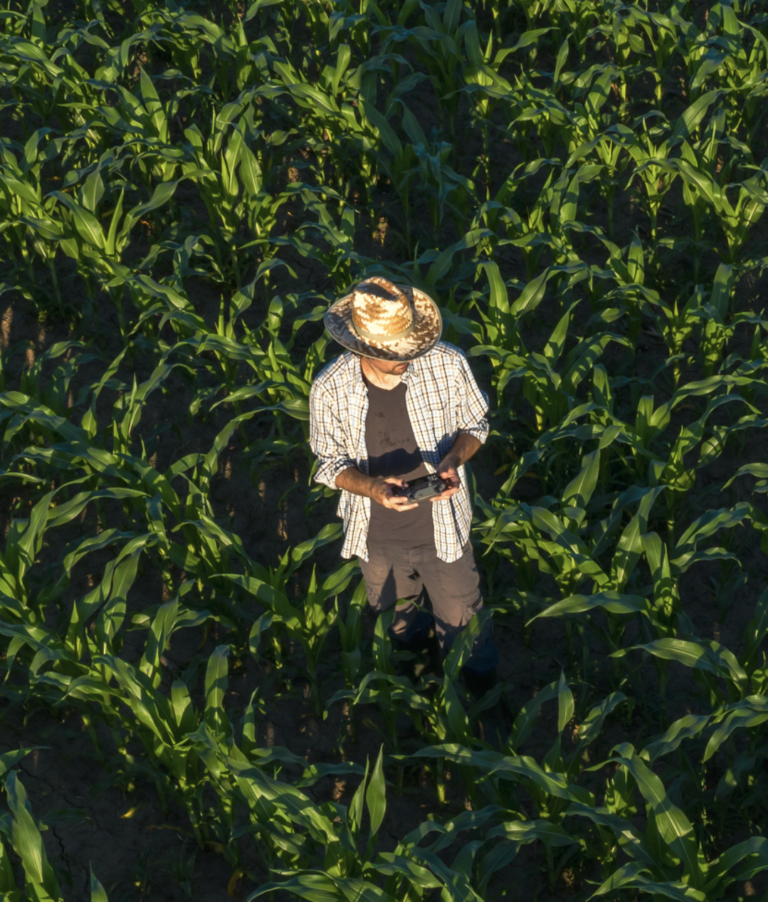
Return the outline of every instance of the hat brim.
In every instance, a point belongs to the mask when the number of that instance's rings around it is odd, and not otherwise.
[[[324,324],[333,339],[346,348],[361,356],[392,361],[407,361],[417,358],[431,349],[439,340],[442,330],[442,318],[438,307],[428,295],[416,288],[399,286],[408,299],[414,316],[414,328],[407,336],[391,341],[382,341],[362,338],[357,333],[352,322],[352,311],[353,295],[349,294],[337,301],[329,308],[324,317]]]

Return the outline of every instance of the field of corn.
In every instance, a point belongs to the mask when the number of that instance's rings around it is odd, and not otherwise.
[[[0,14],[0,529],[0,899],[4,902],[301,899],[317,902],[483,902],[490,899],[768,899],[768,643],[768,318],[763,318],[768,279],[768,11],[762,2],[571,0],[2,0]],[[384,274],[427,290],[443,308],[446,339],[464,348],[491,403],[491,438],[473,462],[474,542],[501,657],[499,686],[477,703],[457,680],[475,620],[437,673],[400,677],[386,626],[368,613],[357,561],[342,561],[334,494],[313,482],[307,418],[310,381],[339,351],[322,331],[323,311],[365,274]],[[482,726],[492,713],[501,744]]]

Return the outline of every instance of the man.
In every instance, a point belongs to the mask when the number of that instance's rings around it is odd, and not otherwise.
[[[366,585],[368,601],[377,613],[397,605],[390,633],[399,648],[414,648],[425,639],[432,621],[421,605],[428,595],[442,656],[447,654],[456,636],[483,607],[478,574],[470,544],[471,504],[462,465],[472,457],[488,436],[487,401],[477,386],[462,352],[440,339],[442,325],[439,309],[429,296],[415,288],[401,288],[378,276],[364,281],[327,311],[324,322],[330,335],[348,351],[325,368],[314,381],[310,396],[310,444],[319,461],[316,481],[342,491],[337,513],[343,518],[345,534],[342,557],[358,556]],[[497,658],[489,619],[475,641],[463,673],[469,689],[479,695],[494,683]],[[397,491],[408,481],[435,471],[448,485],[440,495],[415,505]]]

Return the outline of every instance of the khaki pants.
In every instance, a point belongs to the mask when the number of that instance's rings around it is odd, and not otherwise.
[[[377,612],[385,611],[400,601],[390,631],[393,637],[405,643],[417,639],[429,622],[424,613],[425,601],[430,603],[442,657],[447,654],[456,636],[483,607],[478,571],[469,543],[461,558],[449,564],[438,558],[434,546],[412,547],[391,546],[369,547],[369,562],[359,560],[370,605]],[[497,664],[498,654],[492,639],[492,624],[489,619],[475,640],[470,658],[465,665],[466,669],[480,673],[487,672]]]

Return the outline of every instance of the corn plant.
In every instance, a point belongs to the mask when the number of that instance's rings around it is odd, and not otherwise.
[[[765,871],[766,601],[761,584],[768,531],[760,432],[766,426],[765,207],[766,40],[760,4],[632,4],[603,0],[365,3],[255,0],[194,7],[143,0],[87,3],[7,5],[0,15],[0,79],[4,125],[0,146],[0,242],[5,253],[0,370],[0,518],[6,534],[0,561],[0,690],[13,715],[43,709],[80,719],[106,767],[156,786],[163,809],[186,817],[199,844],[220,850],[233,869],[229,895],[401,899],[492,899],[525,866],[528,893],[716,900]],[[387,274],[426,290],[442,307],[446,339],[463,347],[491,403],[489,444],[478,453],[472,491],[485,598],[501,635],[521,636],[532,659],[530,691],[519,686],[515,660],[502,658],[500,685],[473,702],[458,675],[483,618],[474,619],[436,673],[400,675],[383,616],[369,632],[355,562],[320,563],[340,538],[329,489],[308,486],[314,464],[305,445],[311,380],[334,352],[321,322],[329,303],[372,274]],[[14,768],[16,754],[2,759],[10,810],[0,816],[0,893],[13,899],[62,897]],[[308,681],[312,723],[341,704],[347,712],[332,762],[260,745],[261,727],[285,706],[304,706],[293,684]],[[408,807],[411,780],[425,787],[433,812],[409,832],[385,820],[387,782]],[[237,523],[271,518],[266,499],[273,488],[283,504],[279,538],[264,543]],[[229,522],[216,499],[218,478],[246,476]],[[326,776],[352,781],[348,803],[314,801]],[[168,663],[183,628],[206,643],[176,670]],[[499,722],[493,742],[478,727],[490,712]],[[254,852],[264,871],[247,874]]]
[[[8,809],[0,825],[0,889],[5,897],[13,902],[24,900],[52,900],[60,902],[63,898],[55,872],[48,859],[39,821],[33,816],[24,787],[14,768],[32,749],[24,749],[17,752],[6,753],[0,756],[0,776],[4,783]],[[107,902],[107,895],[91,869],[90,877],[91,902]],[[23,875],[23,886],[19,886],[9,854],[3,840],[7,842],[20,861]]]

